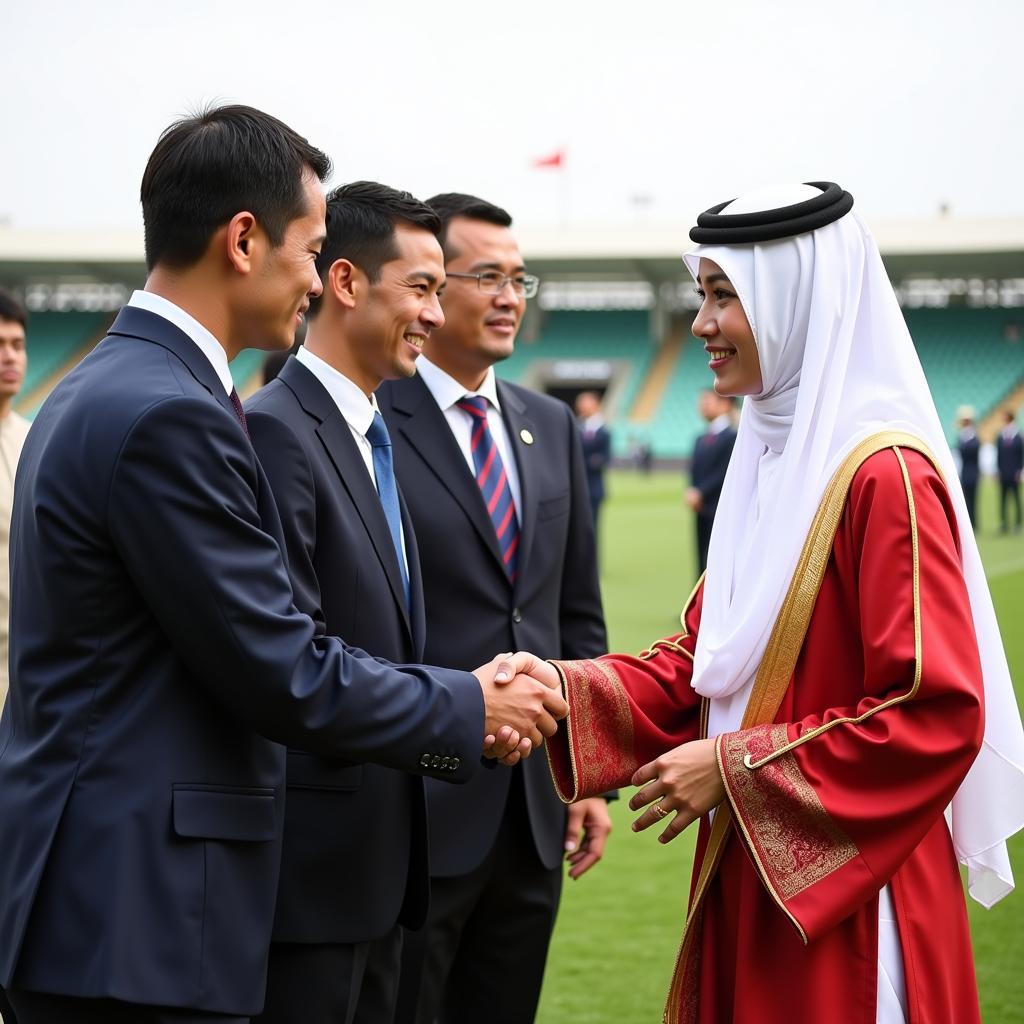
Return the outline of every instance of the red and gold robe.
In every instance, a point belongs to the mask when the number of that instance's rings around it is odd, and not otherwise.
[[[851,470],[835,509],[817,577],[804,556],[786,599],[807,604],[803,645],[786,652],[794,637],[777,629],[763,659],[790,665],[776,696],[778,710],[759,723],[718,737],[716,749],[727,795],[718,845],[708,816],[700,822],[687,926],[664,1016],[670,1024],[745,1022],[760,1024],[875,1024],[879,889],[889,882],[897,917],[904,964],[909,1022],[970,1024],[980,1020],[963,890],[944,811],[979,750],[983,732],[983,684],[972,617],[961,568],[955,515],[940,475],[920,452],[894,444],[870,455]],[[570,707],[568,724],[548,746],[553,774],[562,799],[577,799],[628,784],[634,771],[673,747],[705,735],[708,704],[691,687],[693,655],[700,626],[702,589],[699,585],[683,612],[683,632],[658,642],[638,657],[611,655],[592,661],[558,662]],[[760,696],[756,685],[747,712]]]

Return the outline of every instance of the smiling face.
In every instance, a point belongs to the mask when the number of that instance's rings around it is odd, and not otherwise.
[[[427,352],[430,359],[470,389],[478,387],[488,368],[511,355],[527,301],[508,284],[497,294],[486,294],[474,279],[450,277],[443,303],[446,324],[431,339]],[[446,246],[451,255],[445,268],[448,273],[477,274],[490,271],[513,277],[525,273],[525,267],[519,248],[510,230],[505,227],[466,217],[454,217],[448,225]]]
[[[435,236],[426,229],[400,223],[395,225],[394,240],[398,256],[382,264],[378,281],[371,283],[361,271],[355,270],[353,304],[346,314],[344,366],[341,370],[367,393],[375,390],[382,380],[413,376],[415,364],[427,339],[446,322],[439,299],[445,285],[445,272],[441,248]]]
[[[728,396],[757,395],[763,388],[761,368],[755,339],[745,312],[736,292],[722,268],[710,260],[702,258],[699,265],[698,290],[702,303],[692,326],[693,335],[702,341],[709,356],[709,366],[715,376],[715,389],[718,394]]]
[[[310,171],[303,177],[304,203],[303,213],[288,224],[280,246],[271,246],[265,233],[259,228],[263,256],[249,286],[252,299],[250,318],[251,329],[246,344],[251,347],[282,350],[290,348],[308,307],[310,298],[321,294],[322,286],[314,264],[325,238],[326,201],[318,179]]]

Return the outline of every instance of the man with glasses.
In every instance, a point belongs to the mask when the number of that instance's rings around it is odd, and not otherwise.
[[[496,379],[493,365],[510,356],[528,299],[536,294],[539,281],[527,272],[504,210],[469,195],[445,194],[427,201],[441,217],[447,287],[443,301],[445,325],[430,334],[413,378],[385,383],[377,397],[392,437],[396,470],[418,538],[425,597],[427,658],[455,666],[469,665],[481,650],[528,650],[544,658],[592,657],[605,652],[607,644],[597,575],[594,534],[580,440],[571,410],[564,403]],[[500,764],[451,794],[427,781],[430,828],[431,906],[426,927],[406,937],[397,1020],[404,1024],[527,1023],[534,1019],[562,882],[561,861],[569,849],[570,877],[577,878],[599,860],[611,822],[601,797],[566,810],[556,797],[544,758],[532,758],[511,769]]]

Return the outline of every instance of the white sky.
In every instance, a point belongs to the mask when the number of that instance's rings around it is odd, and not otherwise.
[[[869,220],[930,216],[944,200],[957,216],[1024,215],[1024,5],[1018,0],[816,0],[706,0],[519,0],[513,3],[457,0],[336,0],[316,5],[285,0],[3,0],[0,35],[0,218],[17,226],[128,228],[141,224],[136,193],[145,163],[160,130],[191,107],[211,99],[247,102],[280,116],[334,158],[334,183],[369,177],[425,197],[439,191],[472,191],[507,207],[520,224],[691,223],[697,211],[766,181],[833,179],[851,191]],[[530,161],[561,147],[568,151],[566,170],[532,170]]]

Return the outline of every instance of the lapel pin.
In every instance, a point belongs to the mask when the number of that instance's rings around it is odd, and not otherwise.
[[[520,437],[523,443],[527,445],[532,445],[534,442],[534,435],[527,429],[523,428],[520,432]]]

